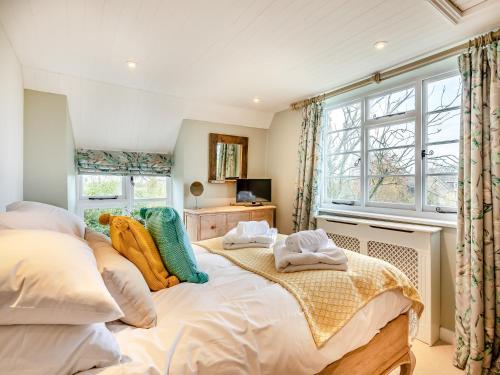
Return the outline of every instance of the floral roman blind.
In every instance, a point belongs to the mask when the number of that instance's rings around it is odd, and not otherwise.
[[[76,163],[78,174],[88,174],[129,175],[170,176],[173,163],[171,155],[166,154],[135,152],[109,151],[82,149],[76,149]]]

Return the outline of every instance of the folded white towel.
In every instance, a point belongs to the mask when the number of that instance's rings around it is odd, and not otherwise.
[[[271,248],[273,244],[266,244],[254,242],[255,243],[224,243],[222,247],[226,250],[233,250],[247,248]]]
[[[271,247],[276,240],[277,236],[277,229],[268,227],[267,231],[260,234],[247,234],[239,235],[236,227],[232,229],[223,237],[223,247],[226,249],[233,249],[249,247]],[[255,246],[248,246],[253,244]]]
[[[264,220],[260,221],[240,221],[237,226],[237,234],[240,236],[246,235],[249,236],[262,235],[266,235],[270,228],[268,222]]]
[[[314,230],[310,230],[302,231],[289,235],[285,240],[286,246],[289,251],[303,253],[311,252],[315,252],[325,250],[329,248],[332,242],[328,237],[326,233],[323,229],[318,229]]]
[[[280,241],[274,245],[273,249],[275,260],[275,265],[278,272],[294,272],[308,270],[330,270],[347,271],[347,258],[343,250],[333,245],[331,249],[320,252],[311,252],[301,253],[289,250],[284,241]]]

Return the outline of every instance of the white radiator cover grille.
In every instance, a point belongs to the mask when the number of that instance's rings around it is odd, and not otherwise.
[[[392,264],[405,273],[406,275],[417,289],[419,288],[418,277],[418,254],[415,249],[408,247],[394,245],[392,244],[374,241],[368,241],[367,245],[368,255],[377,258],[384,260]]]
[[[341,248],[346,249],[357,252],[360,252],[360,242],[357,238],[338,234],[332,233],[327,233],[328,237],[331,238],[336,245]]]
[[[318,227],[324,229],[330,238],[340,247],[384,260],[392,264],[405,273],[418,290],[424,305],[424,311],[419,322],[418,339],[430,345],[434,344],[439,339],[440,313],[440,232],[441,228],[435,227],[347,217],[343,216],[319,215],[317,219]]]

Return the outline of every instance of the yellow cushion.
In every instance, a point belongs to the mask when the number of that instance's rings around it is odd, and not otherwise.
[[[163,264],[157,248],[150,234],[142,224],[130,217],[124,216],[112,216],[108,214],[102,214],[99,219],[100,223],[104,225],[109,224],[110,228],[110,235],[113,247],[119,252],[133,263],[139,269],[151,290],[155,291],[175,285],[180,283],[176,276],[169,276],[169,275]]]

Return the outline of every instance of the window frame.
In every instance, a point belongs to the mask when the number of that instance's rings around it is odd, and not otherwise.
[[[341,99],[328,101],[324,106],[322,121],[321,143],[324,147],[322,149],[322,170],[326,172],[326,158],[327,152],[326,141],[328,112],[355,103],[361,103],[361,130],[360,195],[356,201],[349,201],[335,200],[334,204],[331,198],[326,198],[326,173],[321,174],[320,204],[319,211],[330,212],[340,211],[345,212],[349,211],[412,217],[424,219],[447,221],[456,221],[456,212],[436,212],[436,206],[426,205],[425,160],[421,156],[421,152],[426,146],[425,138],[426,132],[425,116],[427,107],[426,88],[424,84],[454,76],[459,75],[458,68],[451,69],[447,68],[424,74],[402,81],[384,89],[376,88],[369,90],[361,91],[349,96],[345,96]],[[415,172],[414,176],[415,186],[415,204],[369,202],[367,198],[369,193],[368,188],[369,181],[367,168],[368,154],[368,132],[372,127],[392,124],[403,123],[407,121],[415,121]],[[415,87],[415,110],[406,112],[400,115],[386,116],[373,119],[368,118],[368,103],[370,99],[402,90],[411,87]],[[453,209],[449,207],[441,207],[447,209]]]
[[[142,202],[148,203],[155,202],[165,201],[165,205],[171,206],[172,202],[172,178],[168,176],[156,176],[159,177],[166,177],[166,198],[134,198],[134,188],[131,176],[118,176],[122,178],[122,195],[115,198],[109,198],[91,199],[82,195],[83,191],[83,179],[81,178],[84,174],[77,174],[77,198],[76,211],[79,216],[83,218],[86,209],[99,208],[122,208],[128,216],[134,209],[135,203]]]
[[[458,71],[453,72],[447,72],[435,75],[426,79],[422,80],[422,135],[421,150],[427,151],[429,144],[426,137],[427,119],[428,114],[437,111],[427,111],[428,102],[427,97],[429,83],[431,83],[458,75]],[[422,203],[423,211],[435,212],[438,207],[447,211],[457,212],[457,207],[430,205],[427,204],[427,176],[435,176],[439,175],[444,176],[454,175],[452,173],[432,174],[427,174],[426,162],[424,158],[421,158],[422,178]],[[457,137],[458,141],[450,141],[432,142],[431,146],[438,145],[459,143],[460,133]],[[461,105],[453,107],[443,111],[452,111],[457,109],[461,110]],[[458,168],[456,174],[458,179]]]

